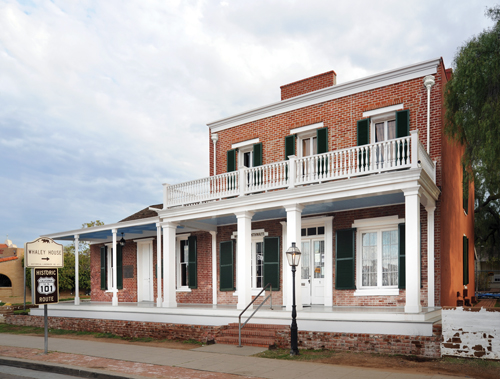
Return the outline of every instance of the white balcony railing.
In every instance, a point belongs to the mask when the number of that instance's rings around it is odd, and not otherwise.
[[[301,158],[292,157],[288,160],[250,168],[243,167],[237,171],[218,175],[174,185],[164,185],[164,207],[169,208],[174,206],[189,205],[226,198],[279,189],[352,177],[414,167],[418,167],[418,163],[435,181],[435,166],[420,142],[416,131],[412,131],[410,136],[391,140],[379,143],[354,147]]]

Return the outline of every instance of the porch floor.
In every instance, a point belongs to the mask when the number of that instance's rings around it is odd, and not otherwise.
[[[351,307],[339,306],[327,307],[320,305],[312,305],[297,311],[297,322],[300,330],[339,333],[359,333],[376,334],[415,335],[432,336],[432,327],[434,323],[439,323],[441,319],[441,307],[423,308],[420,313],[404,313],[404,307],[371,307],[365,306]],[[93,318],[163,323],[221,326],[237,322],[241,311],[236,309],[236,305],[190,304],[178,304],[176,308],[157,307],[155,302],[121,303],[113,307],[110,302],[97,302],[84,300],[78,305],[74,305],[74,301],[48,305],[48,317]],[[264,305],[252,318],[251,323],[262,324],[289,325],[291,321],[291,312],[281,305],[274,305],[272,311],[268,305]],[[43,307],[31,309],[31,315],[43,316]],[[250,308],[242,317],[242,323],[251,315],[252,311]]]

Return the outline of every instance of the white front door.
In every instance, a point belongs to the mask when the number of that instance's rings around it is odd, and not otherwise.
[[[138,288],[138,301],[153,301],[153,258],[152,245],[151,241],[143,243],[138,242],[137,263],[138,263],[137,268],[138,276],[137,280]]]
[[[303,305],[307,305],[324,304],[324,280],[325,272],[324,261],[325,251],[323,238],[311,238],[309,239],[302,237],[302,244],[301,248],[302,256],[301,282],[302,296],[302,301]]]

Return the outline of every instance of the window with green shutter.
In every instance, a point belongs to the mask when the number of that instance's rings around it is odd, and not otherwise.
[[[231,239],[230,241],[220,242],[220,291],[231,291],[235,290],[234,281],[234,257],[233,242]]]
[[[263,272],[264,280],[263,287],[270,283],[273,291],[278,291],[280,288],[280,264],[279,237],[264,237],[264,259]]]
[[[317,154],[321,154],[325,153],[329,151],[328,144],[328,127],[324,127],[317,130]],[[318,166],[317,170],[318,174],[322,175],[328,173],[328,158],[326,157],[318,160]]]
[[[100,250],[101,266],[101,271],[100,269],[101,275],[101,290],[106,290],[108,289],[107,282],[107,247],[105,246],[101,246]]]
[[[236,149],[232,149],[232,150],[227,151],[227,172],[232,172],[236,170]]]
[[[361,146],[366,145],[370,143],[370,118],[357,121],[357,146]],[[362,170],[366,169],[369,165],[369,151],[360,151],[358,155],[358,169]]]
[[[335,277],[335,289],[340,290],[355,289],[355,276],[354,272],[355,264],[355,237],[356,229],[352,228],[351,229],[337,230],[336,235],[336,254]]]
[[[197,287],[197,236],[189,236],[188,239],[188,284],[189,288],[194,289],[198,288]]]
[[[469,256],[468,252],[469,248],[468,247],[469,243],[469,239],[465,236],[463,236],[463,285],[468,285],[469,283]]]

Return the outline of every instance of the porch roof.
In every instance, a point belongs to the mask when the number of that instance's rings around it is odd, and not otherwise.
[[[117,237],[121,238],[122,232],[125,239],[143,238],[155,236],[159,217],[149,217],[156,213],[152,208],[162,209],[160,204],[144,209],[132,215],[117,223],[45,235],[42,237],[49,237],[55,240],[73,241],[78,234],[80,241],[105,242],[112,240],[112,230],[116,229]],[[358,198],[307,204],[302,213],[303,217],[355,209],[401,204],[405,201],[403,192],[393,193]],[[177,234],[197,230],[214,230],[219,226],[236,224],[237,220],[234,214],[226,214],[197,220],[196,224],[192,222],[181,223],[177,228]],[[256,211],[251,222],[286,218],[286,212],[283,207]]]

